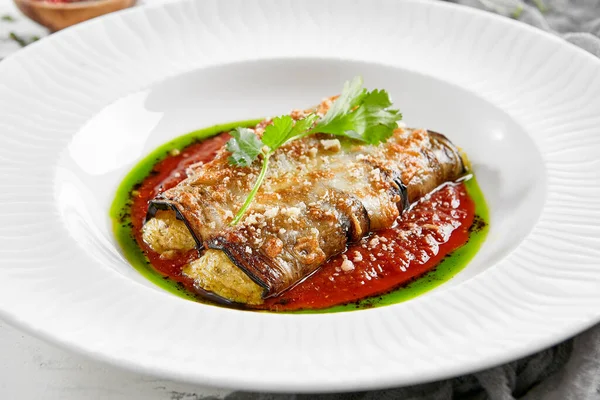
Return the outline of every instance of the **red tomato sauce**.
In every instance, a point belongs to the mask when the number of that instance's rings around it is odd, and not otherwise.
[[[302,282],[277,297],[266,299],[261,309],[276,311],[290,311],[304,309],[320,309],[357,301],[371,296],[380,295],[406,284],[436,267],[449,254],[466,243],[475,217],[475,206],[463,183],[449,183],[419,201],[403,214],[394,227],[376,232],[349,247],[346,252],[330,259],[318,270]],[[210,161],[229,138],[228,134],[222,134],[189,146],[180,152],[175,152],[156,164],[149,176],[132,192],[133,202],[131,210],[134,237],[156,270],[167,277],[181,283],[189,290],[195,292],[192,280],[182,275],[181,268],[199,255],[195,249],[172,260],[163,259],[143,242],[141,230],[146,216],[149,201],[163,191],[173,187],[186,178],[186,168],[195,163]]]
[[[175,186],[187,177],[186,170],[191,165],[201,162],[208,162],[214,158],[217,152],[231,137],[227,134],[221,134],[189,146],[182,151],[173,153],[155,165],[150,174],[137,186],[132,194],[131,221],[133,225],[133,234],[136,241],[154,268],[163,275],[183,284],[189,291],[194,291],[193,280],[183,275],[181,271],[186,264],[196,258],[198,254],[196,250],[192,250],[181,256],[173,259],[163,259],[142,240],[142,229],[148,209],[148,203],[159,194]]]

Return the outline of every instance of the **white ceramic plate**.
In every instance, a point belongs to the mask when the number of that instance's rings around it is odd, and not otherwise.
[[[549,35],[510,20],[440,2],[412,1],[327,1],[207,0],[177,2],[118,13],[62,32],[29,47],[0,63],[0,177],[3,191],[0,195],[0,317],[45,339],[123,367],[202,384],[260,390],[319,391],[366,389],[409,384],[457,375],[515,359],[567,338],[600,320],[600,134],[600,62],[588,54]],[[469,153],[491,211],[491,231],[481,251],[461,274],[438,289],[406,303],[370,310],[327,315],[274,315],[231,310],[184,301],[149,284],[125,261],[112,236],[108,212],[116,186],[134,163],[161,143],[189,131],[218,123],[283,113],[336,93],[343,81],[361,73],[368,87],[385,87],[403,112],[408,125],[426,127],[446,134]]]

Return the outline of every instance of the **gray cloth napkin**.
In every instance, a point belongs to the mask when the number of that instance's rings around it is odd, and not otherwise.
[[[225,400],[376,400],[450,400],[455,399],[478,400],[600,400],[600,324],[574,338],[532,356],[474,374],[437,382],[401,388],[367,392],[338,394],[310,395],[282,394],[265,394],[236,392],[227,396]],[[531,1],[509,0],[458,0],[453,2],[478,8],[513,18],[560,36],[600,58],[600,0],[537,0]]]
[[[600,0],[532,0],[528,1],[514,0],[458,0],[452,2],[474,7],[516,19],[533,26],[562,36],[566,40],[600,57]]]

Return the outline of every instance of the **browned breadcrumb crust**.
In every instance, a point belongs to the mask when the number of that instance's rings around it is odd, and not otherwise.
[[[222,250],[257,283],[265,288],[265,295],[275,295],[309,274],[330,257],[343,251],[348,243],[357,241],[371,231],[391,227],[406,205],[406,199],[410,202],[428,193],[443,182],[459,178],[464,169],[459,153],[445,137],[427,131],[398,128],[386,143],[376,146],[368,145],[348,139],[318,134],[294,141],[278,149],[272,157],[266,178],[242,221],[234,227],[229,226],[257,178],[260,168],[259,160],[248,167],[234,166],[228,163],[229,152],[223,147],[212,162],[189,167],[187,179],[175,187],[163,193],[160,200],[171,202],[184,215],[197,237],[203,241],[204,247]],[[299,119],[316,110],[320,115],[325,114],[334,98],[328,98],[313,110],[293,110],[291,117]],[[259,137],[272,120],[266,119],[254,129]],[[402,197],[402,185],[406,185],[407,199]]]

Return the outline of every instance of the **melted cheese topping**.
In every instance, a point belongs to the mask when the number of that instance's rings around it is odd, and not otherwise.
[[[362,144],[352,140],[319,134],[291,142],[277,150],[273,156],[265,179],[241,223],[234,227],[229,226],[236,211],[240,209],[258,176],[261,165],[258,160],[248,167],[230,166],[226,148],[221,149],[210,163],[189,167],[187,179],[161,195],[161,200],[173,202],[184,215],[196,235],[209,248],[202,257],[185,268],[184,273],[193,278],[198,286],[233,301],[250,304],[260,304],[263,289],[233,263],[220,249],[225,247],[237,265],[242,265],[269,288],[268,295],[275,295],[309,274],[330,257],[343,251],[349,240],[357,240],[371,231],[392,226],[404,205],[396,181],[401,180],[408,188],[408,200],[412,201],[429,192],[444,181],[457,178],[463,171],[462,160],[437,139],[426,131],[398,128],[387,142],[377,146]],[[180,228],[187,230],[184,224],[170,216],[165,219],[158,214],[144,226],[144,240],[159,253],[194,246],[193,239],[184,238]],[[266,119],[254,129],[259,137],[271,121]],[[332,102],[329,98],[316,109],[324,114]],[[305,116],[307,112],[295,110],[291,115],[296,119]],[[266,257],[269,261],[268,269],[259,265]]]

